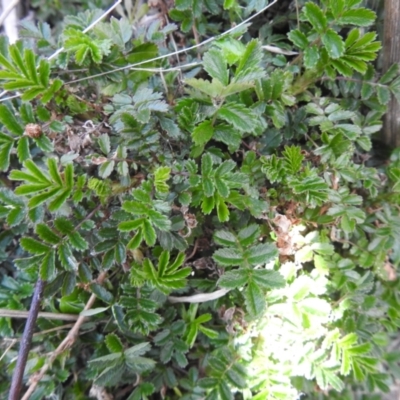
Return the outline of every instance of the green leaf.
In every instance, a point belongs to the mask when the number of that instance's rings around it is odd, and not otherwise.
[[[271,270],[260,269],[252,270],[252,280],[262,288],[265,289],[276,289],[283,288],[286,284],[285,280],[279,272]]]
[[[316,45],[310,45],[305,49],[304,54],[304,63],[306,68],[310,69],[314,68],[317,64],[319,60],[320,56],[319,49]]]
[[[293,175],[299,172],[300,168],[301,168],[304,157],[302,154],[302,149],[298,146],[285,146],[285,151],[284,149],[283,154],[285,162],[285,166],[289,173]]]
[[[250,282],[247,286],[244,292],[245,301],[246,307],[252,317],[256,317],[262,314],[266,307],[266,303],[265,296],[258,286],[256,282]]]
[[[215,176],[218,177],[222,177],[226,175],[235,168],[237,164],[232,160],[229,160],[225,161],[220,165],[218,167],[215,171]]]
[[[57,166],[57,162],[55,158],[49,158],[47,162],[49,173],[51,177],[51,179],[55,182],[60,186],[63,186],[64,183],[63,182]]]
[[[341,25],[353,25],[360,26],[364,27],[372,25],[375,21],[376,15],[373,11],[365,8],[358,8],[356,9],[348,10],[342,13],[340,17],[336,22]]]
[[[84,238],[76,231],[69,234],[68,235],[69,242],[72,246],[74,248],[77,250],[85,251],[88,247],[88,244]]]
[[[256,224],[252,224],[244,228],[239,231],[238,236],[239,241],[242,246],[246,247],[252,244],[258,240],[260,236],[260,229],[259,225]]]
[[[198,126],[197,125],[193,131],[192,136],[193,142],[198,146],[202,146],[204,145],[213,137],[214,129],[212,125],[212,122],[208,120],[201,122]]]
[[[67,243],[61,243],[63,244],[59,245],[57,249],[58,257],[62,266],[68,271],[73,271],[73,272],[77,271],[78,267],[78,263],[73,254],[71,250],[71,249]]]
[[[133,250],[139,247],[143,239],[143,235],[142,230],[139,230],[128,243],[127,245],[127,249],[132,250]]]
[[[278,256],[278,251],[275,245],[266,243],[262,243],[264,244],[259,244],[252,247],[245,251],[245,257],[250,264],[254,265],[261,264],[265,264],[274,259]]]
[[[342,39],[336,32],[331,29],[328,29],[322,36],[322,41],[328,53],[331,58],[335,59],[339,58],[344,55],[345,47],[345,45]]]
[[[326,17],[323,12],[315,3],[307,2],[304,7],[303,11],[306,18],[311,24],[319,33],[323,33],[326,30],[327,26],[327,21]]]
[[[304,50],[305,49],[307,48],[309,44],[307,39],[306,35],[301,32],[300,30],[296,29],[292,30],[288,33],[288,35],[289,39],[299,48]]]
[[[243,263],[244,259],[243,256],[240,251],[232,248],[223,248],[225,249],[220,249],[213,253],[213,259],[219,264],[223,266],[238,266]]]
[[[385,86],[377,86],[376,90],[377,92],[378,100],[380,104],[385,105],[389,103],[391,96],[389,88]]]
[[[165,167],[158,167],[154,173],[154,184],[157,192],[162,193],[168,193],[169,189],[169,187],[166,183],[167,179],[168,181],[170,177],[171,168],[169,167],[163,166]]]
[[[203,57],[203,67],[211,77],[219,80],[223,85],[227,86],[229,81],[229,72],[227,68],[227,64],[225,60],[221,51],[214,47],[207,52]]]
[[[229,219],[230,212],[226,204],[221,197],[218,197],[217,204],[217,215],[220,222],[227,222]]]
[[[138,218],[140,219],[134,220],[126,221],[119,223],[118,228],[120,231],[125,232],[130,232],[130,231],[139,229],[139,227],[141,227],[143,223],[143,218]]]
[[[211,173],[213,169],[213,161],[211,156],[209,153],[205,153],[204,155],[203,153],[202,159],[201,172],[203,176],[209,176]]]
[[[105,342],[107,347],[110,352],[115,353],[119,353],[123,352],[124,348],[122,343],[118,336],[112,332],[105,337]]]
[[[20,243],[24,250],[25,250],[33,254],[43,254],[49,252],[49,247],[41,243],[34,239],[28,237],[25,237],[21,238]]]
[[[227,231],[221,230],[219,230],[214,233],[213,238],[215,242],[216,243],[220,245],[229,246],[235,246],[236,244],[236,237],[231,233]]]
[[[95,295],[100,299],[105,302],[109,304],[113,302],[114,298],[112,294],[101,285],[96,283],[92,283],[90,286],[90,288]]]
[[[27,136],[23,136],[18,142],[17,151],[18,158],[20,162],[21,163],[22,163],[26,160],[31,157],[30,153],[29,144],[29,139]]]
[[[399,72],[399,64],[397,63],[393,63],[395,64],[391,65],[381,78],[379,79],[379,83],[382,84],[387,84],[389,83],[397,77]]]
[[[334,17],[337,18],[343,13],[345,4],[345,0],[330,0],[329,5],[332,11]]]
[[[40,237],[40,239],[50,244],[56,245],[60,243],[61,239],[56,233],[45,224],[41,223],[39,223],[38,225],[37,223],[35,230],[36,234]]]
[[[205,197],[204,195],[202,202],[201,207],[204,214],[207,215],[211,213],[215,206],[215,201],[214,196],[209,197]]]
[[[251,109],[242,104],[236,103],[226,103],[218,110],[217,115],[222,119],[235,128],[243,132],[249,132],[253,131],[256,126],[257,122],[257,116],[253,113]]]
[[[243,286],[248,282],[249,278],[247,271],[243,269],[237,269],[239,270],[228,271],[223,274],[218,281],[218,285],[221,287],[228,289],[235,289]]]
[[[49,180],[48,176],[45,175],[41,169],[37,167],[35,163],[31,160],[26,160],[26,162],[24,164],[25,168],[40,182],[47,183],[50,185],[51,183]]]
[[[66,189],[58,192],[58,195],[48,204],[49,211],[54,212],[61,208],[62,206],[70,196],[71,194],[71,189]]]
[[[145,220],[143,222],[142,234],[143,232],[143,237],[145,241],[148,246],[154,246],[154,245],[156,241],[156,233],[153,227],[150,223],[149,221]]]
[[[148,210],[147,214],[152,224],[157,228],[163,231],[169,231],[171,227],[171,223],[170,219],[166,216],[154,210]]]
[[[110,161],[107,161],[100,165],[99,170],[99,176],[105,179],[110,176],[114,169],[115,163],[114,159]]]
[[[208,178],[209,177],[204,177],[202,180],[202,185],[203,191],[205,196],[208,197],[212,196],[214,193],[215,187],[213,182],[212,179]]]
[[[13,148],[14,143],[13,142],[9,142],[0,146],[0,171],[7,171],[9,167],[10,159],[10,155]]]
[[[46,281],[50,281],[54,278],[55,274],[55,252],[56,251],[52,250],[46,254],[40,267],[40,271],[39,273],[42,280]]]
[[[19,136],[23,135],[25,129],[24,128],[17,120],[14,113],[12,113],[8,107],[3,104],[0,104],[0,121],[10,132]]]
[[[11,227],[15,226],[21,223],[24,219],[26,215],[26,212],[24,208],[20,208],[18,207],[10,210],[7,216],[7,224]]]
[[[103,134],[99,136],[98,141],[99,146],[103,154],[107,155],[109,154],[111,150],[110,141],[108,134]]]
[[[60,192],[60,188],[55,188],[53,189],[52,189],[37,195],[33,197],[29,200],[28,205],[30,208],[34,208],[38,206],[46,201],[50,199]],[[21,186],[17,189],[21,189],[18,192],[20,193],[23,188],[28,188],[26,187],[31,186],[33,187],[35,185],[23,185],[25,186]]]
[[[235,74],[237,76],[244,73],[246,70],[250,70],[256,67],[258,67],[262,60],[263,56],[263,52],[259,41],[253,38],[246,46],[246,48],[243,54],[240,58],[240,61]]]

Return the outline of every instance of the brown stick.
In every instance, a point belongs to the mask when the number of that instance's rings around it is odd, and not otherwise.
[[[13,375],[9,396],[9,400],[18,400],[22,386],[22,382],[26,363],[32,339],[34,329],[37,318],[39,312],[40,304],[45,284],[45,281],[38,279],[35,288],[28,317],[21,342],[16,365]]]
[[[56,320],[75,321],[78,319],[79,315],[75,314],[56,313],[48,312],[39,312],[37,318],[43,318]],[[11,310],[7,309],[0,309],[0,317],[21,318],[28,318],[30,314],[30,311]]]
[[[383,67],[383,72],[386,72],[387,70],[392,64],[400,62],[400,43],[399,39],[400,33],[400,9],[398,0],[385,0],[384,8],[385,12],[384,24]],[[382,135],[382,138],[385,143],[390,146],[396,147],[400,145],[400,117],[400,106],[398,101],[393,96],[388,105],[388,111],[385,116],[384,121],[384,127]]]
[[[35,376],[30,379],[31,381],[30,385],[28,389],[25,393],[21,400],[28,400],[31,395],[34,391],[41,380],[56,358],[67,349],[71,348],[78,336],[80,327],[88,318],[80,315],[78,319],[75,323],[64,339],[50,357],[48,361]],[[84,310],[89,310],[93,305],[96,299],[96,295],[92,294],[87,303]],[[105,280],[107,273],[103,272],[98,277],[97,281],[100,285]]]

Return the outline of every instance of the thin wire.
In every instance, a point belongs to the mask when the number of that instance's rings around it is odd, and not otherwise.
[[[280,0],[274,0],[274,1],[260,10],[256,13],[240,23],[219,35],[210,38],[202,42],[192,46],[170,53],[156,57],[155,58],[132,64],[112,70],[82,78],[81,78],[64,83],[69,84],[76,83],[95,78],[107,75],[112,73],[121,71],[135,67],[152,62],[164,59],[201,47],[218,39],[229,34],[247,23],[253,19],[258,15],[262,13],[275,4]]]
[[[83,33],[87,33],[90,30],[107,15],[117,7],[122,1],[123,0],[117,0],[117,2],[112,5],[109,9],[93,22],[86,28],[83,31]],[[48,58],[49,61],[55,57],[64,50],[64,47],[62,47],[59,49],[54,53],[50,56]]]
[[[83,33],[86,33],[91,29],[99,22],[119,5],[122,1],[123,0],[117,0],[113,5],[98,18],[93,22],[84,30],[83,29]],[[59,49],[47,58],[48,62],[49,61],[65,50],[64,47],[62,47]],[[12,96],[11,96],[1,100],[0,102],[2,102],[19,97],[22,95],[20,94]],[[0,97],[3,97],[9,91],[5,90],[4,91],[0,93]]]
[[[274,0],[274,1],[257,12],[237,25],[224,32],[219,35],[209,38],[202,42],[186,48],[170,53],[156,57],[155,58],[132,64],[112,70],[82,78],[81,78],[64,83],[64,85],[72,84],[103,76],[128,69],[132,69],[135,67],[152,62],[164,59],[180,54],[185,53],[189,51],[203,46],[229,34],[246,24],[257,16],[265,11],[269,8],[275,4],[280,0]],[[0,99],[0,103],[9,100],[22,96],[19,94],[2,99]],[[119,1],[112,6],[115,7],[123,0],[117,0]],[[52,57],[59,53],[61,49],[59,49],[56,53],[51,56]],[[93,22],[87,29],[87,30],[94,26]],[[0,97],[8,92],[6,91],[2,93],[1,92]],[[102,17],[111,11],[110,8]],[[158,70],[153,72],[158,72],[161,70],[157,69]],[[96,24],[99,20],[99,19],[95,21]]]

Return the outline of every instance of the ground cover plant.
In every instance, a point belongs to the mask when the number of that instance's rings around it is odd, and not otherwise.
[[[25,399],[254,399],[378,399],[398,376],[400,353],[387,351],[393,333],[398,332],[400,303],[396,270],[400,262],[400,151],[382,156],[372,139],[382,130],[382,119],[391,96],[400,99],[400,82],[397,64],[382,74],[374,68],[381,45],[374,30],[376,14],[359,0],[333,0],[285,2],[218,0],[177,0],[174,5],[159,3],[161,19],[148,19],[146,5],[127,1],[112,17],[103,15],[104,10],[92,9],[65,18],[58,39],[46,23],[23,23],[22,40],[12,45],[0,38],[0,85],[3,90],[0,107],[0,274],[0,335],[4,338],[2,346],[0,392],[5,399],[18,358],[19,341],[26,321],[15,318],[28,310],[33,299],[43,297],[24,374]]]

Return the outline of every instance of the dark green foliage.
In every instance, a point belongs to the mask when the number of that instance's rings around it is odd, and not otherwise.
[[[28,310],[35,281],[39,278],[48,281],[41,309],[55,314],[72,313],[88,317],[71,349],[57,356],[31,398],[51,397],[82,399],[100,391],[133,400],[146,399],[296,399],[303,392],[309,399],[354,398],[352,389],[363,390],[365,400],[388,390],[393,378],[398,378],[399,355],[388,348],[392,333],[397,331],[400,322],[397,270],[400,263],[400,151],[394,150],[389,159],[379,158],[373,139],[382,127],[381,119],[392,96],[400,101],[400,78],[397,64],[379,75],[374,62],[381,47],[375,29],[375,14],[360,0],[297,1],[299,16],[286,10],[284,17],[274,8],[252,20],[254,26],[240,22],[267,5],[263,2],[180,0],[168,12],[174,23],[140,22],[147,8],[126,0],[117,17],[106,18],[86,30],[103,13],[92,9],[68,16],[55,41],[48,23],[24,23],[23,39],[10,47],[3,38],[0,42],[0,86],[21,96],[0,103],[0,256],[0,308],[17,311]],[[64,336],[63,321],[40,318],[26,370],[26,379],[41,369]],[[0,394],[6,396],[16,354],[16,344],[7,342],[1,360]],[[0,336],[18,338],[24,325],[14,319],[0,316]],[[182,51],[182,33],[196,41],[215,38],[190,50]],[[72,9],[73,5],[56,5],[55,12]],[[97,302],[89,309],[84,309],[93,294]],[[58,43],[63,49],[49,60]],[[239,25],[238,30],[225,34],[229,27]],[[169,55],[177,45],[181,54]]]

